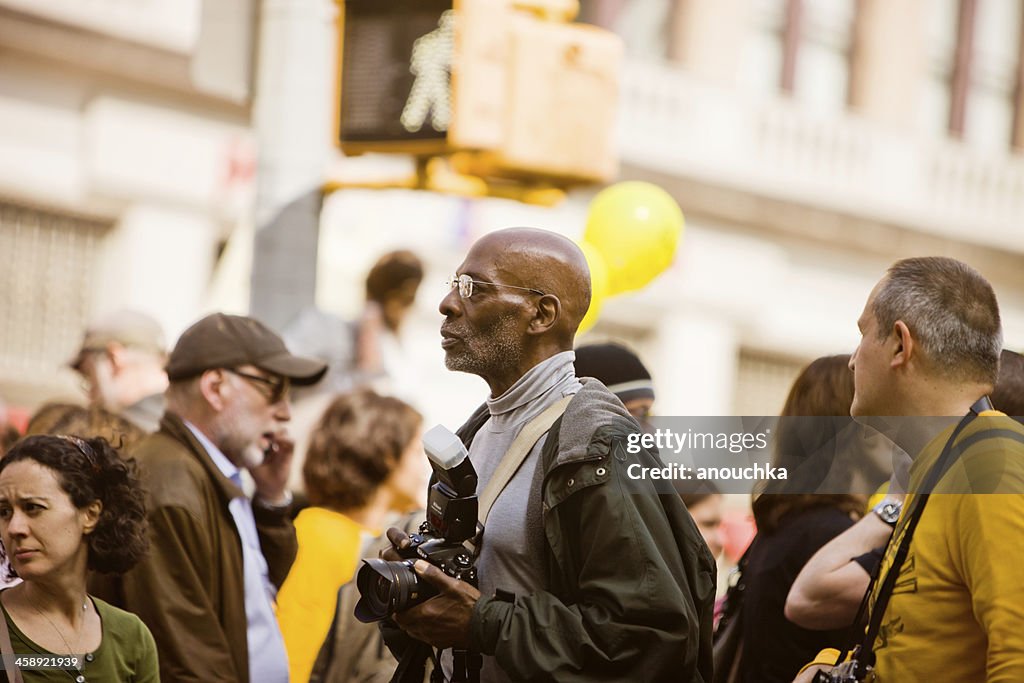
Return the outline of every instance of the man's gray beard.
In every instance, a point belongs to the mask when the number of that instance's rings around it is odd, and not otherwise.
[[[522,359],[523,353],[522,339],[515,329],[517,320],[515,315],[509,314],[500,317],[489,330],[476,336],[476,341],[484,341],[484,349],[469,351],[469,345],[464,339],[462,352],[457,355],[450,353],[446,354],[445,365],[448,370],[468,373],[483,376],[490,374],[495,368],[517,366]],[[477,351],[482,351],[483,355],[479,355]]]
[[[215,438],[214,443],[224,456],[239,469],[256,466],[262,463],[263,454],[257,442],[248,440],[244,441],[237,438],[232,430],[222,425]]]

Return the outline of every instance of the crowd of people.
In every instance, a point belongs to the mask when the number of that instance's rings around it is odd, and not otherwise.
[[[457,433],[474,468],[482,509],[472,549],[477,580],[463,581],[423,558],[408,563],[417,582],[404,590],[429,597],[388,615],[379,626],[354,619],[360,558],[406,559],[427,511],[428,478],[421,413],[387,386],[400,359],[398,332],[422,279],[423,267],[409,251],[383,256],[367,280],[367,306],[356,324],[306,311],[283,337],[251,317],[214,313],[196,322],[169,348],[157,323],[141,313],[122,311],[94,321],[70,365],[81,374],[89,405],[52,403],[36,411],[23,438],[5,431],[0,470],[0,554],[6,587],[0,593],[0,643],[7,680],[266,683],[425,680],[775,682],[833,680],[1010,682],[1024,680],[1024,589],[1012,540],[1024,533],[1024,424],[1007,416],[1024,415],[1024,357],[1004,349],[996,294],[980,274],[954,258],[913,258],[894,263],[870,294],[859,321],[862,340],[852,354],[819,357],[800,372],[782,408],[772,458],[798,473],[803,489],[759,487],[750,501],[757,529],[725,599],[715,604],[723,497],[711,481],[665,489],[628,476],[630,466],[657,467],[662,461],[655,449],[624,449],[628,437],[651,428],[655,380],[636,354],[620,344],[574,345],[591,297],[587,262],[577,245],[554,233],[524,228],[492,232],[472,244],[438,307],[446,368],[483,378],[490,393]],[[829,459],[823,471],[811,456],[839,443],[842,419],[871,426],[891,448],[893,466],[873,500],[854,489],[849,468]],[[876,458],[859,442],[851,451],[861,483],[878,479]],[[292,409],[294,395],[316,400],[316,415],[296,431]],[[929,416],[956,418],[933,432],[912,419]],[[832,418],[813,431],[801,428],[802,417]],[[821,492],[843,476],[848,490]],[[290,479],[298,456],[302,487]]]

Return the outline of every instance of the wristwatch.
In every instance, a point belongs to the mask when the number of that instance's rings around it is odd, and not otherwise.
[[[880,519],[891,527],[895,528],[896,524],[901,512],[903,504],[902,501],[894,500],[883,500],[874,507],[873,511]]]

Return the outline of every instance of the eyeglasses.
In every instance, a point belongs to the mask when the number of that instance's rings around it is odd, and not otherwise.
[[[287,398],[289,393],[290,385],[288,378],[272,379],[262,376],[244,372],[233,368],[225,368],[225,370],[250,382],[257,391],[266,398],[271,405],[275,404]],[[261,388],[261,387],[269,388],[269,394]]]
[[[532,288],[489,282],[473,280],[468,274],[462,274],[449,277],[446,283],[451,290],[457,287],[461,298],[468,299],[472,296],[474,289],[474,285],[488,285],[496,287],[503,287],[528,291],[541,296],[546,296],[545,292]]]

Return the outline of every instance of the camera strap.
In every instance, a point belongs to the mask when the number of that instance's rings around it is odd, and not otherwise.
[[[522,428],[506,452],[478,499],[478,519],[480,527],[485,527],[487,516],[495,501],[519,468],[538,441],[562,415],[573,396],[566,396],[555,402],[526,424]],[[474,545],[473,552],[479,552]]]
[[[874,666],[874,643],[881,628],[881,624],[903,564],[907,557],[913,536],[922,516],[931,492],[954,463],[967,444],[955,444],[959,435],[981,412],[993,409],[988,397],[981,397],[956,426],[928,474],[919,493],[915,494],[911,509],[907,510],[907,521],[891,564],[883,580],[871,610],[869,621],[863,640],[853,651],[852,656],[857,663],[858,674],[862,674],[870,667]],[[873,592],[873,583],[868,589],[866,599]],[[988,436],[984,432],[978,437]],[[845,660],[845,655],[839,661]]]

